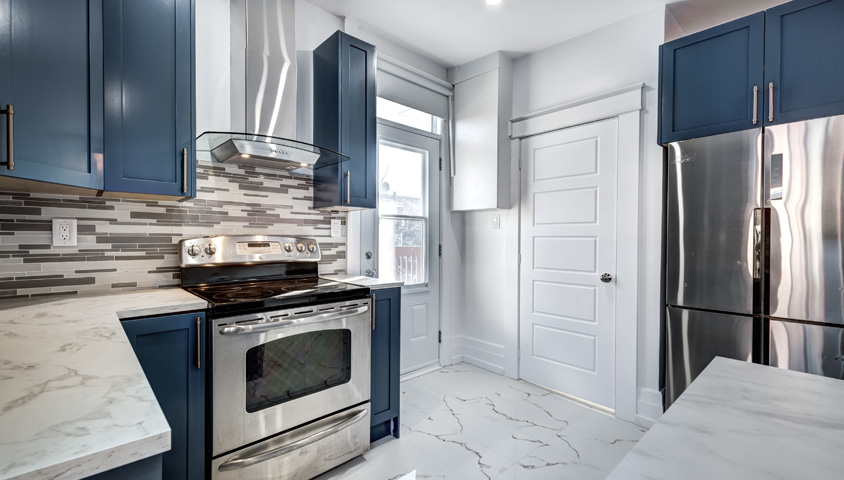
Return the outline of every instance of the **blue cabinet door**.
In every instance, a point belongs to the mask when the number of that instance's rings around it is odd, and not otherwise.
[[[373,291],[372,296],[374,319],[371,341],[372,354],[371,359],[371,442],[391,434],[399,438],[400,368],[400,312],[401,288],[393,288]]]
[[[662,133],[660,142],[667,143],[680,140],[754,128],[762,126],[763,81],[764,11],[665,44],[662,49],[661,82],[662,95],[660,112]]]
[[[171,450],[163,454],[163,478],[177,480],[204,480],[205,431],[204,427],[205,399],[206,339],[205,314],[200,312],[163,317],[126,320],[122,324],[154,393],[171,428]]]
[[[315,189],[314,204],[316,208],[362,209],[376,206],[376,99],[375,68],[375,47],[342,32],[338,31],[313,52],[314,86],[314,145],[337,151],[351,158],[349,162],[331,167],[340,170],[335,174],[315,177]],[[320,194],[320,189],[332,194]],[[339,183],[332,179],[336,176],[340,179]],[[315,168],[323,167],[318,163]]]
[[[105,189],[111,191],[179,196],[193,196],[195,191],[195,132],[193,107],[194,73],[193,63],[194,11],[193,0],[104,0],[105,150]]]
[[[103,149],[102,12],[102,0],[0,0],[0,108],[5,109],[7,104],[13,106],[13,138],[7,135],[7,115],[0,120],[0,162],[8,162],[7,146],[13,141],[14,153],[14,168],[0,164],[0,175],[88,188],[101,189],[103,185],[102,159]]]
[[[765,124],[772,125],[828,116],[844,114],[844,0],[797,0],[766,10],[765,51]]]

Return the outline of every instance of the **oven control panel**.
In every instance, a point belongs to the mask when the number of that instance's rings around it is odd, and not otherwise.
[[[239,235],[225,235],[219,236],[186,239],[179,242],[180,263],[181,267],[190,266],[246,264],[288,262],[315,262],[320,260],[321,252],[317,240],[308,238],[256,235],[243,236]]]

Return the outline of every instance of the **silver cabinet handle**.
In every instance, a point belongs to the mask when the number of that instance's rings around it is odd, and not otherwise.
[[[235,457],[221,464],[217,469],[221,472],[236,470],[267,461],[302,448],[325,438],[353,425],[363,419],[368,413],[366,409],[357,412],[355,415],[325,429],[296,441],[250,457],[242,458]]]
[[[273,318],[268,318],[264,316],[259,316],[250,321],[238,322],[237,324],[224,326],[219,329],[219,333],[223,335],[244,334],[256,333],[279,328],[283,328],[344,318],[367,312],[368,305],[364,305],[353,309],[343,310],[340,311],[298,316],[294,318],[281,317]]]
[[[753,125],[757,125],[758,121],[758,86],[754,86],[753,89]]]
[[[197,369],[201,369],[201,317],[196,317],[196,325],[197,333],[196,337],[197,347],[197,354],[196,361]]]
[[[607,273],[605,273],[601,275],[600,280],[605,283],[607,283],[611,282],[613,278],[611,274]]]
[[[371,331],[375,331],[376,327],[375,318],[375,312],[374,308],[376,299],[376,296],[373,292],[371,298],[371,303],[370,307],[371,311]]]
[[[0,163],[0,165],[6,165],[8,171],[13,171],[14,169],[14,106],[8,103],[5,110],[0,110],[0,113],[6,114],[7,120],[7,161]]]
[[[345,175],[346,177],[346,205],[350,204],[350,174],[351,174],[350,170],[348,171],[347,171]]]
[[[182,156],[183,176],[182,189],[182,193],[187,193],[187,177],[188,173],[187,168],[187,149],[183,147],[182,152]]]
[[[769,86],[769,122],[774,122],[774,83],[770,81]]]

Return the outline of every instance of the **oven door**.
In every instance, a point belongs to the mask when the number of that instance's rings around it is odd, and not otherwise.
[[[212,346],[213,371],[212,398],[212,455],[216,456],[347,408],[368,401],[370,394],[370,299],[318,305],[301,308],[217,319],[214,323]]]

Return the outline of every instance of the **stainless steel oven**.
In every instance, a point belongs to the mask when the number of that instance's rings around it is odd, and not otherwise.
[[[321,251],[314,240],[290,237],[254,236],[225,236],[182,241],[182,287],[210,302],[211,330],[210,467],[212,480],[278,479],[306,480],[369,450],[370,408],[370,368],[371,300],[368,289],[318,278],[317,266]]]
[[[369,428],[370,358],[370,300],[364,299],[222,318],[214,322],[212,346],[212,409],[213,453],[214,457],[263,439],[275,432],[285,432],[313,421],[340,412],[335,420],[324,422],[304,436],[310,443],[291,437],[290,442],[281,444],[273,438],[249,448],[249,455],[239,452],[216,460],[213,474],[215,478],[245,478],[239,470],[262,471],[307,454],[299,450],[320,441],[324,449],[330,441],[344,447],[332,455],[354,457],[368,449],[368,439],[357,446],[338,433],[343,429],[347,435],[368,437]]]

